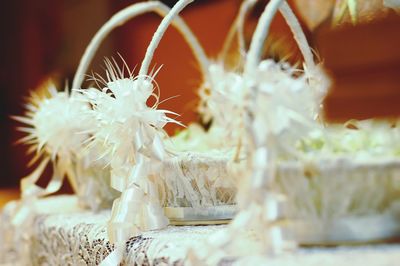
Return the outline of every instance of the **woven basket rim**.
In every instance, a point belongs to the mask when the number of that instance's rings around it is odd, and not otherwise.
[[[342,169],[373,168],[391,168],[400,169],[400,157],[390,156],[370,158],[351,157],[351,155],[339,155],[341,156],[325,157],[321,157],[313,159],[297,160],[280,161],[278,164],[279,169],[284,170],[293,170],[310,166],[316,167],[320,169],[329,169],[338,168]]]

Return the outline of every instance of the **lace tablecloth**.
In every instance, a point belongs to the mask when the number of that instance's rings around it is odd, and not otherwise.
[[[19,233],[12,229],[9,223],[10,218],[9,214],[15,206],[15,202],[8,204],[2,212],[0,234],[0,262],[5,265],[97,265],[115,248],[107,241],[106,222],[110,215],[110,211],[103,211],[96,214],[79,209],[75,196],[58,196],[39,201],[37,208],[37,214],[31,227],[29,235]],[[183,226],[177,227],[171,226],[163,230],[146,232],[140,236],[131,238],[127,243],[124,265],[184,265],[184,261],[188,247],[201,248],[206,238],[225,226]],[[358,265],[362,266],[375,265],[395,266],[400,264],[400,244],[325,248],[314,248],[298,249],[295,253],[281,256],[264,258],[266,265],[317,265]],[[256,265],[255,258],[249,257],[239,261],[227,260],[220,264],[227,265],[233,264]],[[261,261],[257,257],[257,262]]]

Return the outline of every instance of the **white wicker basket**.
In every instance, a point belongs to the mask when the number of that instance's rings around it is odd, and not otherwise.
[[[207,220],[221,220],[225,222],[233,217],[236,210],[235,203],[235,185],[228,179],[227,164],[231,157],[223,155],[214,156],[207,153],[177,152],[161,163],[160,173],[154,177],[160,180],[165,185],[158,188],[162,205],[166,208],[166,215],[172,222],[181,223],[187,221],[191,223],[203,223]],[[97,33],[85,51],[73,82],[73,90],[79,89],[90,62],[101,43],[113,29],[124,24],[128,20],[143,13],[152,11],[164,16],[169,13],[169,8],[157,1],[149,3],[141,3],[145,8],[138,12],[135,4],[115,14]],[[108,168],[96,169],[88,168],[80,172],[84,173],[78,177],[77,183],[85,189],[77,191],[80,201],[87,206],[94,206],[93,201],[96,200],[103,207],[111,207],[112,201],[119,195],[110,187],[109,182],[110,177]],[[208,60],[196,39],[184,22],[177,16],[173,24],[182,33],[196,55],[203,72],[207,72]],[[223,205],[227,206],[221,213]]]
[[[287,232],[292,235],[292,239],[301,244],[319,245],[374,241],[400,236],[399,202],[400,196],[400,159],[396,154],[382,153],[378,155],[373,152],[367,155],[367,149],[354,152],[347,148],[340,154],[333,152],[327,153],[316,151],[307,155],[296,149],[297,141],[303,139],[314,130],[320,131],[324,141],[337,140],[345,144],[341,131],[336,131],[337,135],[330,135],[329,126],[325,126],[314,118],[318,113],[321,99],[325,92],[322,72],[318,72],[312,54],[301,28],[292,12],[288,12],[287,4],[279,0],[272,0],[260,19],[269,25],[272,18],[279,8],[285,18],[289,23],[305,60],[305,72],[308,79],[309,88],[315,96],[302,98],[297,90],[283,92],[285,87],[268,91],[262,87],[279,85],[279,80],[273,84],[262,84],[263,80],[251,91],[247,124],[254,149],[251,155],[254,160],[253,177],[264,180],[250,180],[266,193],[284,195],[285,200],[279,213],[280,223]],[[251,44],[247,63],[249,76],[258,70],[262,63],[259,57],[263,41],[269,31],[265,27],[257,27]],[[257,198],[250,196],[251,191],[240,191],[241,194],[249,194],[248,201],[256,202]],[[256,159],[267,157],[269,162],[264,165]],[[302,107],[312,106],[313,112],[306,113]],[[364,136],[371,132],[366,130]],[[395,136],[390,133],[386,137]],[[268,105],[275,107],[268,109]],[[385,129],[390,130],[391,126]]]

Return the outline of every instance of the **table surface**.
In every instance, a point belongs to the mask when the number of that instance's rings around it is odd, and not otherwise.
[[[98,265],[115,247],[108,242],[106,230],[106,224],[110,214],[109,210],[93,213],[79,208],[76,197],[70,196],[56,196],[38,202],[36,215],[33,226],[30,227],[31,241],[27,243],[18,231],[12,230],[9,224],[11,210],[15,207],[15,202],[11,202],[4,208],[1,220],[2,224],[0,230],[2,240],[7,239],[13,239],[7,245],[3,244],[0,256],[0,263],[17,262],[19,258],[28,258],[22,262],[34,265]],[[226,226],[171,226],[162,230],[145,232],[141,235],[130,239],[127,243],[124,264],[129,265],[185,265],[184,260],[189,248],[198,249],[204,247],[207,238]],[[263,258],[267,265],[319,265],[358,265],[362,266],[373,265],[395,266],[400,264],[400,243],[358,246],[298,248],[294,252],[278,256]],[[259,264],[259,258],[249,256],[239,260],[232,260],[224,264],[252,265]]]

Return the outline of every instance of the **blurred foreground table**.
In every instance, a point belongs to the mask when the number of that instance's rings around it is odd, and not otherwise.
[[[115,248],[109,243],[106,232],[106,223],[111,211],[104,211],[95,214],[79,208],[77,200],[74,196],[56,196],[40,201],[37,206],[38,213],[35,217],[33,225],[15,230],[10,226],[10,214],[15,206],[15,202],[8,203],[2,213],[0,233],[0,261],[1,265],[97,265]],[[127,243],[123,265],[183,265],[187,250],[191,247],[197,249],[202,247],[206,238],[225,227],[223,226],[183,226],[177,227],[171,226],[163,230],[146,232],[140,236],[131,238]],[[298,265],[307,266],[334,265],[371,266],[381,265],[390,266],[400,265],[400,244],[382,244],[380,245],[354,246],[327,248],[301,248],[291,254],[267,258],[268,265]],[[233,259],[226,260],[220,265],[252,265],[253,258],[249,257],[239,263]]]

